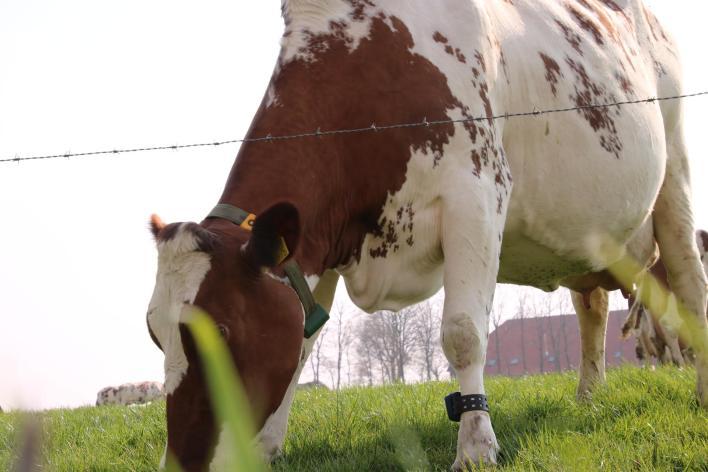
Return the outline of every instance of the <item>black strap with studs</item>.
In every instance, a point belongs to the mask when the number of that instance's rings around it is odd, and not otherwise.
[[[489,412],[489,407],[486,396],[482,394],[475,394],[463,395],[459,392],[455,392],[445,397],[445,403],[448,416],[451,421],[459,422],[461,418],[462,413],[470,411],[482,411]]]

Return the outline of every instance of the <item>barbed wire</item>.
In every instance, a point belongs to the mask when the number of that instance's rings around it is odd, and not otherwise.
[[[461,118],[429,121],[425,118],[421,121],[415,122],[380,125],[373,123],[368,127],[328,130],[323,131],[319,128],[314,131],[274,136],[270,134],[262,137],[234,139],[229,140],[179,145],[169,145],[72,153],[55,154],[24,157],[16,156],[12,158],[0,159],[0,163],[6,163],[36,160],[43,160],[104,155],[112,155],[165,150],[178,150],[190,148],[211,147],[217,147],[229,144],[285,141],[310,138],[317,138],[348,134],[357,134],[361,133],[434,126],[490,120],[508,120],[512,118],[529,117],[535,117],[545,115],[603,108],[619,107],[629,105],[677,100],[708,95],[708,91],[671,96],[620,101],[609,103],[582,105],[570,107],[527,111],[525,112],[507,113],[500,115]]]

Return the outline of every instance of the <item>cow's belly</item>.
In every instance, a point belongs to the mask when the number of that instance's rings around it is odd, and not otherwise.
[[[556,288],[564,278],[604,269],[608,260],[620,257],[625,249],[635,257],[648,257],[653,247],[650,216],[663,179],[666,159],[663,120],[657,107],[644,106],[626,109],[614,118],[623,150],[617,157],[598,145],[598,137],[579,114],[552,115],[540,120],[519,120],[506,127],[504,144],[514,179],[514,187],[508,209],[500,264],[499,281],[529,285],[548,290]]]

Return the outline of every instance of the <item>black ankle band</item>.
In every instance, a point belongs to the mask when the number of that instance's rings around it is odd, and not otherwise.
[[[489,412],[489,408],[486,396],[481,394],[477,394],[463,395],[459,392],[455,392],[445,397],[445,403],[448,416],[451,421],[459,422],[461,418],[462,413],[470,411],[482,411]]]

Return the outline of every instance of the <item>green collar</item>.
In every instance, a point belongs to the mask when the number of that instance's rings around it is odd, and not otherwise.
[[[305,318],[304,337],[308,339],[324,325],[329,318],[327,311],[320,305],[316,302],[302,271],[294,257],[284,265],[284,271],[290,282],[291,286],[297,294],[303,307],[305,314]],[[256,218],[254,214],[245,211],[230,204],[221,203],[216,205],[206,219],[217,218],[225,219],[249,231],[251,231]]]

